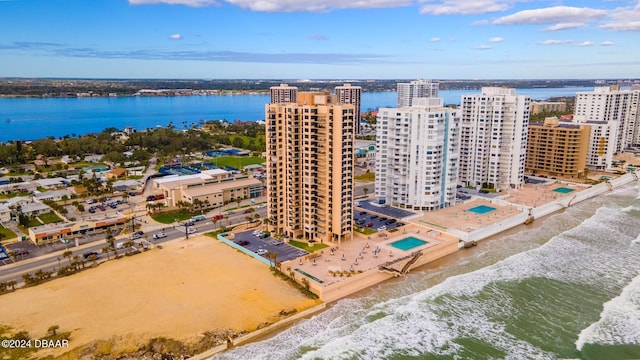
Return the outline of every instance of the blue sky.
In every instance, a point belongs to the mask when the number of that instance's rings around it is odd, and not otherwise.
[[[640,78],[640,0],[308,0],[0,0],[0,77],[161,78],[175,78],[362,79],[400,79],[421,78],[446,79],[585,78]]]

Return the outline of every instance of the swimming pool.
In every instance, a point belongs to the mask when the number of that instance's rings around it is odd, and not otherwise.
[[[409,250],[414,248],[428,243],[427,241],[421,240],[414,237],[408,237],[391,243],[390,244],[390,245],[396,248],[403,250]]]
[[[564,187],[560,187],[553,190],[555,192],[557,192],[565,194],[569,193],[574,191],[575,190],[568,188]]]
[[[480,205],[469,209],[467,210],[476,214],[480,214],[480,215],[488,213],[492,211],[496,210],[496,208],[484,205]]]

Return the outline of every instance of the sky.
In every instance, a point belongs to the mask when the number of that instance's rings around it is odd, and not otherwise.
[[[240,0],[0,0],[0,77],[226,79],[541,79],[581,79],[640,78],[640,0]]]

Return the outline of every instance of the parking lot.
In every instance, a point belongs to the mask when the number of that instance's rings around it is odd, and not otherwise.
[[[234,241],[235,243],[244,247],[253,252],[258,253],[261,249],[266,252],[278,253],[277,260],[281,262],[295,259],[308,254],[308,252],[292,246],[271,237],[260,238],[252,233],[255,231],[249,230],[244,232],[236,233]]]
[[[356,224],[361,227],[366,227],[378,230],[378,231],[391,230],[405,225],[394,218],[380,216],[376,214],[372,214],[364,211],[355,211],[354,216],[354,220]]]
[[[414,215],[416,214],[410,211],[389,206],[379,206],[372,204],[368,201],[358,201],[355,205],[356,207],[375,212],[383,215],[389,218],[393,218],[400,219]],[[359,212],[356,210],[356,215]]]

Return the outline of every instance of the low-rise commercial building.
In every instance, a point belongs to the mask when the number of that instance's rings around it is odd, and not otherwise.
[[[158,192],[158,194],[163,194],[167,206],[172,207],[177,207],[179,201],[185,201],[192,204],[196,199],[200,201],[200,205],[206,208],[211,208],[221,206],[237,199],[241,199],[257,197],[263,195],[263,185],[261,181],[251,176],[238,176],[232,177],[230,172],[218,169],[204,171],[199,174],[180,176],[169,176],[152,180],[152,188]]]
[[[112,228],[126,224],[129,218],[117,212],[110,215],[98,218],[85,220],[77,222],[63,222],[39,226],[29,228],[29,240],[36,245],[42,245],[60,241],[65,242],[76,236],[81,236],[88,232],[99,232],[104,231],[109,228]]]

